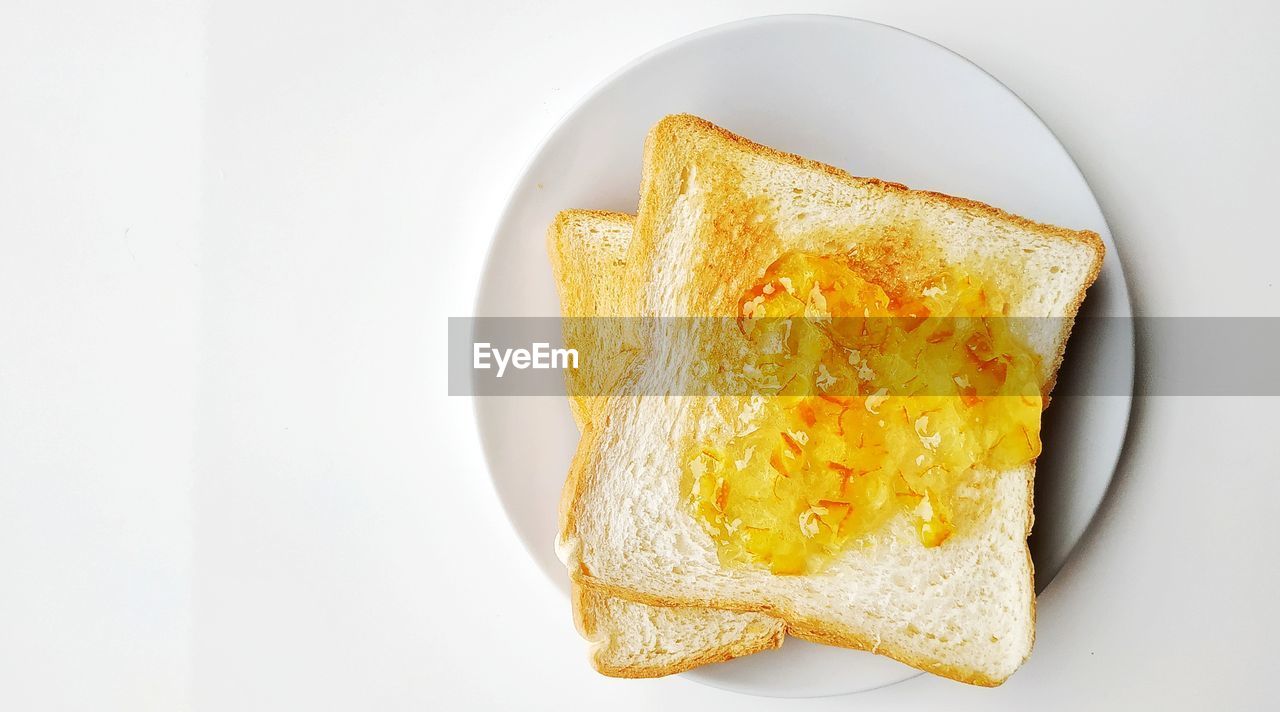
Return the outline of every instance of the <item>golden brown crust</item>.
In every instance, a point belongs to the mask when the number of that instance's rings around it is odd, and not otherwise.
[[[699,117],[687,114],[665,116],[653,129],[652,134],[674,133],[680,130],[689,129],[710,131],[748,151],[798,167],[822,172],[846,182],[858,185],[875,185],[890,191],[933,197],[955,207],[979,213],[985,217],[1014,223],[1029,230],[1086,244],[1099,253],[1099,267],[1104,246],[1099,235],[1091,231],[1072,230],[1049,224],[1036,222],[981,202],[937,192],[910,188],[904,184],[873,178],[856,176],[842,169],[794,154],[785,152],[757,143]]]
[[[692,115],[676,115],[663,118],[646,137],[645,156],[637,230],[628,258],[638,280],[647,276],[652,226],[648,222],[662,219],[661,208],[671,198],[656,183],[655,167],[661,164],[658,153],[683,143],[682,132],[707,130],[747,151],[802,168],[820,171],[854,186],[875,186],[887,192],[908,193],[940,201],[973,216],[1012,223],[1033,233],[1086,246],[1095,256],[1088,275],[1069,307],[1068,314],[1073,317],[1100,271],[1105,249],[1097,233],[1038,223],[977,201],[930,191],[914,191],[901,184],[854,176],[838,168],[756,143]],[[1004,682],[977,670],[967,670],[913,657],[903,650],[865,640],[852,631],[838,629],[828,622],[804,619],[784,605],[745,605],[735,601],[715,599],[703,600],[653,595],[611,585],[594,577],[585,567],[570,571],[573,582],[624,599],[657,606],[699,606],[770,614],[785,620],[789,632],[798,637],[837,646],[871,651],[958,681],[985,686],[995,686]],[[590,474],[589,467],[590,454],[596,447],[598,428],[587,425],[571,466],[560,511],[560,539],[572,542],[576,526],[576,504]],[[1073,319],[1064,319],[1060,348],[1049,367],[1046,394],[1053,387]],[[1032,640],[1034,644],[1035,595],[1033,571],[1031,602]],[[1028,512],[1032,511],[1032,478],[1028,478]],[[635,281],[632,296],[640,295],[645,285]],[[1030,515],[1025,529],[1029,536],[1032,520]]]
[[[585,314],[578,314],[579,306],[573,304],[572,291],[574,281],[572,275],[571,256],[581,253],[585,231],[574,228],[583,224],[630,230],[634,224],[634,217],[624,213],[609,211],[570,209],[559,212],[553,220],[546,233],[545,245],[561,305],[561,315],[567,317],[589,316]],[[587,395],[574,395],[569,402],[573,417],[580,429],[589,420],[592,413],[604,407],[604,399]],[[566,383],[571,381],[570,373],[566,372]]]

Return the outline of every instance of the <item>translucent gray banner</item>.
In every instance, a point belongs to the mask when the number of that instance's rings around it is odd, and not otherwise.
[[[764,378],[724,376],[743,367],[744,359],[707,348],[707,344],[738,344],[757,361],[780,361],[761,357],[759,333],[788,333],[786,328],[819,330],[839,347],[844,334],[859,334],[851,343],[865,342],[866,333],[907,331],[919,328],[914,320],[891,318],[849,319],[794,319],[791,326],[759,319],[752,322],[729,318],[659,318],[451,317],[448,326],[449,394],[458,396],[635,395],[770,395],[787,386]],[[1053,396],[1163,395],[1184,396],[1280,396],[1280,317],[1079,317],[1075,320]],[[939,374],[949,367],[945,348],[916,352],[915,372],[905,372],[892,379],[874,378],[887,395],[950,395],[956,392]],[[987,333],[1014,334],[1019,345],[1049,339],[1067,326],[1060,318],[988,318]],[[1088,344],[1113,342],[1124,333],[1135,333],[1138,349],[1136,389],[1131,372],[1091,357]],[[866,395],[868,379],[832,377],[801,384],[796,394]],[[977,396],[1020,395],[1033,388],[962,376],[969,392]],[[969,334],[959,318],[933,321],[928,326],[946,337],[949,330]],[[628,366],[643,357],[647,378],[601,377],[600,372],[630,373]],[[988,352],[965,372],[986,373]],[[964,339],[951,338],[950,349],[969,348]],[[860,372],[863,363],[850,362],[845,374]],[[563,334],[578,335],[569,348]]]

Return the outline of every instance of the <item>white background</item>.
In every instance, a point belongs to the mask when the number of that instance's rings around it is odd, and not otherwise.
[[[523,3],[273,2],[57,4],[9,0],[0,9],[0,708],[253,710],[552,709],[594,705],[606,710],[803,709],[1258,709],[1270,706],[1277,672],[1280,455],[1272,398],[1141,398],[1117,482],[1085,544],[1043,600],[1035,654],[1005,687],[984,691],[929,677],[851,698],[788,702],[741,697],[678,680],[614,681],[590,673],[564,600],[528,559],[502,514],[482,463],[469,402],[445,396],[444,317],[469,313],[489,236],[512,185],[540,140],[589,88],[630,59],[670,39],[738,17],[787,11],[846,13],[900,26],[968,56],[1022,96],[1060,137],[1094,187],[1120,247],[1140,315],[1280,315],[1280,256],[1273,216],[1280,180],[1280,46],[1274,39],[1280,12],[1268,3],[768,2]]]

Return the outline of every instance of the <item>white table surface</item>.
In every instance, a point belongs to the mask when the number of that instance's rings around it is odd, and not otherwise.
[[[1146,315],[1280,315],[1280,248],[1272,215],[1280,188],[1280,48],[1275,4],[1253,3],[787,2],[524,3],[287,2],[7,4],[0,11],[0,572],[0,709],[172,710],[649,709],[1259,709],[1275,707],[1280,455],[1272,398],[1141,398],[1115,487],[1083,546],[1042,600],[1035,653],[1005,687],[985,691],[930,677],[854,697],[795,702],[741,697],[677,679],[638,682],[603,679],[588,669],[564,599],[533,565],[500,511],[480,455],[469,402],[445,395],[444,317],[469,313],[489,237],[512,185],[540,140],[590,87],[641,52],[689,32],[744,16],[806,10],[858,16],[906,28],[965,54],[1020,94],[1057,133],[1094,187],[1123,254],[1138,313]]]

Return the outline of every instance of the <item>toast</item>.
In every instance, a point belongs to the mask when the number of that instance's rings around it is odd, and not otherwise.
[[[565,343],[585,355],[580,369],[566,370],[571,410],[580,428],[588,425],[603,405],[603,396],[640,349],[619,322],[606,318],[622,314],[617,288],[624,280],[627,250],[631,241],[634,217],[620,213],[579,210],[561,211],[547,232],[547,247],[564,317],[607,317],[599,319],[565,319]],[[608,676],[634,678],[662,676],[780,646],[785,632],[782,622],[767,615],[691,607],[656,607],[609,596],[574,582],[571,593],[576,627],[590,643],[589,660],[597,671]],[[617,358],[597,357],[603,348]]]
[[[965,522],[939,544],[921,546],[921,514],[897,513],[815,570],[784,576],[764,566],[727,564],[717,530],[698,520],[688,504],[688,452],[703,441],[738,437],[741,422],[752,418],[753,401],[741,396],[681,395],[615,395],[586,426],[565,487],[558,548],[574,581],[593,590],[655,605],[701,606],[772,614],[786,621],[788,633],[813,641],[876,652],[936,674],[977,685],[998,685],[1016,670],[1030,653],[1034,638],[1034,578],[1026,541],[1031,525],[1035,450],[1021,466],[978,468],[956,490],[956,520]],[[787,254],[839,255],[857,264],[868,279],[920,292],[931,272],[944,267],[974,275],[1004,300],[999,315],[1038,318],[1016,336],[1033,353],[1038,386],[1047,400],[1077,308],[1100,269],[1104,249],[1097,234],[1038,224],[983,204],[870,179],[755,144],[693,116],[670,116],[657,123],[646,140],[640,204],[622,292],[639,316],[742,316],[742,296]],[[643,351],[627,370],[628,393],[659,392],[652,378],[696,378],[698,361],[720,354],[721,343],[667,321],[641,340]]]
[[[630,601],[575,584],[572,588],[574,618],[580,633],[589,643],[589,661],[598,672],[611,677],[634,678],[659,677],[780,647],[785,633],[782,622],[764,614],[681,606],[653,606]]]

